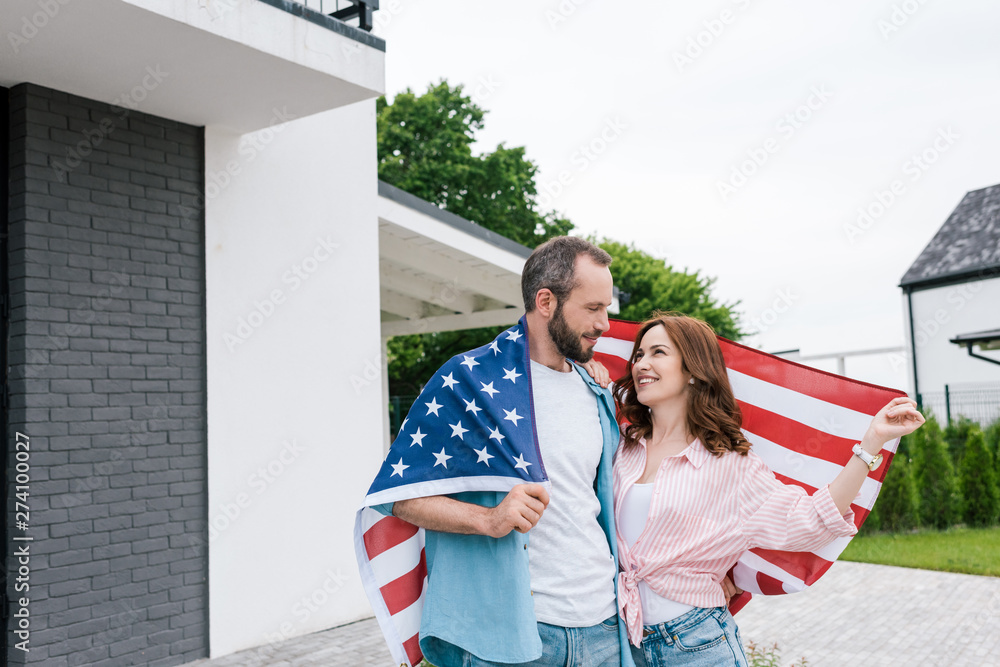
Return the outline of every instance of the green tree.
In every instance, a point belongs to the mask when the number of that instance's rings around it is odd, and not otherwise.
[[[971,430],[965,447],[960,469],[960,486],[962,497],[962,518],[968,526],[982,527],[989,526],[996,522],[1000,511],[1000,491],[990,454],[986,447],[983,432],[976,428]]]
[[[914,433],[913,448],[914,476],[919,497],[919,509],[920,523],[925,526],[941,529],[949,527],[957,521],[959,509],[958,490],[953,465],[939,425],[933,416],[929,416],[925,424]]]
[[[376,102],[379,178],[499,234],[532,248],[555,236],[568,234],[573,228],[572,223],[552,211],[542,212],[537,209],[535,177],[538,167],[526,158],[524,147],[508,148],[501,144],[493,152],[476,155],[472,152],[477,132],[484,127],[485,111],[464,94],[462,85],[452,87],[442,80],[420,96],[409,89],[398,94],[390,104],[383,96]],[[478,329],[392,337],[388,344],[390,392],[394,395],[416,395],[433,372],[454,354],[488,343],[501,331],[501,326]]]
[[[477,155],[472,152],[477,132],[483,128],[485,112],[464,93],[461,85],[453,87],[443,80],[419,96],[407,88],[390,103],[383,97],[377,100],[378,173],[380,179],[517,242],[533,248],[551,237],[568,234],[573,228],[572,223],[552,211],[539,211],[537,207],[535,177],[538,167],[527,158],[523,147],[508,148],[501,144],[492,152]]]
[[[906,530],[916,527],[919,521],[919,497],[914,479],[913,468],[909,455],[913,442],[913,435],[903,438],[892,460],[873,510],[863,526],[864,532],[888,531],[893,532]]]
[[[735,340],[742,336],[735,310],[738,303],[728,304],[719,303],[712,293],[714,279],[701,276],[699,272],[689,273],[676,270],[665,262],[629,245],[607,239],[596,243],[613,257],[611,269],[615,284],[621,292],[627,295],[627,303],[622,304],[618,318],[635,321],[644,321],[656,310],[672,310],[707,321],[719,335]]]
[[[451,86],[442,80],[420,96],[408,89],[397,95],[391,103],[381,97],[377,102],[378,172],[381,179],[508,238],[532,248],[553,237],[571,233],[574,224],[552,211],[539,211],[536,196],[536,165],[525,157],[525,148],[508,148],[501,144],[491,153],[473,154],[477,132],[483,128],[485,112],[464,94],[462,86]],[[732,304],[718,304],[711,294],[712,279],[675,270],[660,261],[622,244],[606,241],[601,245],[613,255],[612,273],[620,289],[635,295],[618,318],[644,320],[653,309],[672,309],[707,320],[722,335],[733,339],[741,336]],[[416,395],[435,370],[454,354],[486,344],[502,331],[501,326],[469,330],[393,337],[388,344],[390,394],[395,395]]]
[[[954,464],[957,468],[963,459],[965,447],[969,437],[974,430],[978,430],[978,424],[965,416],[960,416],[956,419],[953,419],[949,425],[945,428],[943,434]]]

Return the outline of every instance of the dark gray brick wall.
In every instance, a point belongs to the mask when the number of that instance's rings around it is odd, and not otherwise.
[[[204,178],[202,129],[24,83],[10,90],[10,198],[9,202],[10,366],[9,443],[17,430],[30,436],[30,617],[30,652],[16,650],[12,634],[7,658],[11,664],[68,665],[178,665],[207,655],[207,495],[203,220],[198,200]],[[27,595],[13,591],[13,580],[8,580],[8,597]]]

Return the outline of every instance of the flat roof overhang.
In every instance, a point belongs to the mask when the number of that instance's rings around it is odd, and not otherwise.
[[[0,85],[8,87],[26,82],[197,126],[218,125],[243,134],[294,118],[299,118],[378,96],[384,92],[384,44],[378,38],[357,36],[357,29],[301,9],[293,11],[283,6],[294,4],[251,0],[50,0],[6,0],[0,4],[0,25],[5,26],[4,54],[0,61]]]
[[[531,250],[384,182],[380,182],[378,197],[381,313],[383,337],[513,324],[524,313],[520,287],[520,273]]]
[[[995,358],[978,354],[973,351],[973,346],[978,346],[981,352],[996,350],[1000,350],[1000,329],[996,329],[979,332],[961,334],[949,340],[949,342],[965,347],[969,356],[992,363],[1000,365],[1000,358]]]

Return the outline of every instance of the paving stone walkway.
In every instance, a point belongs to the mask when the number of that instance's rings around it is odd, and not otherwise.
[[[736,616],[744,642],[778,643],[784,666],[803,656],[811,667],[879,666],[978,667],[1000,667],[1000,578],[983,577],[846,562],[839,562],[807,592],[788,596],[756,598]],[[253,667],[260,666],[297,667],[389,667],[393,664],[373,618],[277,644],[219,658],[188,663],[185,667]]]

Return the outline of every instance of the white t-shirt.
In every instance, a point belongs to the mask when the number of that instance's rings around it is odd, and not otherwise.
[[[529,567],[537,621],[567,627],[586,627],[595,625],[617,613],[614,588],[616,568],[607,539],[597,520],[601,508],[594,487],[603,448],[603,438],[596,396],[574,369],[565,374],[533,361],[531,367],[535,425],[544,466],[551,483],[550,502],[538,523],[528,534]]]
[[[655,484],[651,483],[641,484],[636,483],[625,494],[619,514],[621,520],[619,528],[621,534],[630,548],[635,544],[645,528],[648,516]],[[695,608],[691,605],[674,601],[656,594],[645,582],[640,580],[638,584],[642,614],[642,625],[655,625],[672,620]]]

